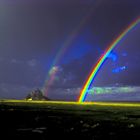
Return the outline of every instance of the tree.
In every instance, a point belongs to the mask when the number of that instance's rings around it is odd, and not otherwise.
[[[42,91],[38,88],[35,90],[34,90],[26,96],[26,100],[50,100],[50,99],[44,96]]]

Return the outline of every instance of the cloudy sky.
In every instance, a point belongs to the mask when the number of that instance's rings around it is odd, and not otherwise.
[[[76,100],[79,94],[80,90],[91,70],[96,63],[98,59],[103,52],[116,37],[133,21],[140,16],[140,0],[58,0],[0,0],[0,98],[11,98],[22,99],[32,90],[37,87],[42,88],[47,88],[47,96],[53,99],[72,100]],[[92,86],[104,87],[117,86],[138,87],[136,88],[137,94],[140,84],[140,77],[139,73],[140,69],[140,25],[138,24],[117,46],[111,54],[98,74]],[[117,98],[120,98],[121,94],[117,94]],[[136,95],[136,100],[140,95]]]

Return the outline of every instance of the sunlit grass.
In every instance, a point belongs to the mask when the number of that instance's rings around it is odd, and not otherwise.
[[[123,102],[81,102],[83,103],[68,101],[38,101],[22,100],[0,100],[0,103],[16,103],[31,104],[29,103],[34,104],[45,104],[43,105],[48,104],[52,104],[56,105],[54,104],[65,105],[76,105],[85,106],[87,105],[90,106],[88,105],[92,106],[96,105],[97,106],[110,106],[114,107],[112,106],[125,107],[140,107],[140,103]]]

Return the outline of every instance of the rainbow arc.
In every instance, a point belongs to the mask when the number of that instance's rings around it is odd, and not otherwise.
[[[116,39],[110,44],[112,45],[109,45],[103,54],[102,54],[97,63],[89,75],[82,89],[79,97],[78,102],[84,102],[88,93],[88,91],[95,78],[101,67],[104,63],[107,58],[111,52],[124,37],[139,23],[140,23],[140,17],[139,17],[131,23]]]

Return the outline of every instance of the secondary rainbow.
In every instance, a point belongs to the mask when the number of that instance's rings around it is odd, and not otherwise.
[[[75,39],[78,35],[81,30],[90,19],[92,17],[96,10],[99,6],[101,4],[102,0],[98,0],[100,1],[97,1],[94,7],[93,9],[93,7],[90,9],[89,10],[85,16],[83,16],[80,22],[72,31],[68,37],[58,51],[51,66],[50,65],[50,69],[45,79],[45,82],[42,88],[44,95],[47,95],[52,84],[53,84],[55,77],[55,76],[57,72],[55,73],[49,74],[52,70],[54,68],[58,66],[59,66],[59,62],[60,62],[63,56],[66,53],[67,49],[72,45],[70,45]]]
[[[139,23],[140,23],[140,17],[139,17],[131,23],[121,34],[117,37],[105,51],[101,56],[98,61],[97,63],[91,72],[81,91],[78,101],[79,102],[84,102],[88,93],[88,91],[92,83],[100,69],[103,64],[108,56],[115,47],[127,34],[129,32]]]

